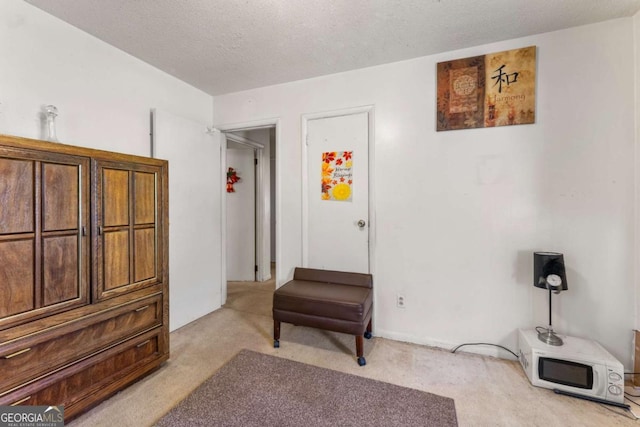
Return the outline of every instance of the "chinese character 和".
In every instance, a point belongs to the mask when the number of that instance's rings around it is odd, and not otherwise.
[[[510,74],[503,72],[503,68],[507,65],[505,63],[493,72],[499,73],[491,78],[496,80],[494,86],[498,84],[498,92],[501,93],[502,85],[504,82],[507,85],[509,85],[516,82],[519,74],[518,72],[514,72]]]

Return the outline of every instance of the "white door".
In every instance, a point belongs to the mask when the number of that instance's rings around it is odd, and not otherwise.
[[[369,116],[367,112],[330,117],[307,119],[307,175],[306,198],[307,202],[306,217],[306,266],[312,268],[367,273],[369,272],[369,175]]]
[[[227,168],[233,168],[240,180],[233,185],[233,192],[226,192],[226,222],[227,226],[226,239],[226,265],[228,281],[255,281],[256,252],[255,241],[255,176],[254,149],[228,141],[226,154]]]
[[[219,169],[220,161],[220,138],[206,133],[206,125],[154,109],[152,119],[154,140],[153,157],[169,160],[169,236],[170,308],[171,312],[170,330],[174,330],[220,307],[221,303],[221,249],[220,245],[221,223],[220,201],[222,195]]]

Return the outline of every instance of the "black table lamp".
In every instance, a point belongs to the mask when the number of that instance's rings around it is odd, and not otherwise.
[[[564,345],[562,339],[555,334],[552,327],[552,291],[556,294],[568,289],[564,263],[563,254],[551,252],[534,252],[534,286],[539,288],[548,289],[549,293],[549,324],[548,328],[537,327],[538,338],[547,344],[558,346]]]

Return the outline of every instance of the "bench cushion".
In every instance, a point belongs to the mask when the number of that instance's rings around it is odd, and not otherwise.
[[[372,289],[367,287],[302,280],[293,279],[274,292],[273,310],[279,310],[349,321],[362,322],[372,305]]]
[[[372,288],[373,284],[373,279],[371,274],[335,271],[296,267],[293,279],[298,280],[310,281],[328,283],[332,283]]]

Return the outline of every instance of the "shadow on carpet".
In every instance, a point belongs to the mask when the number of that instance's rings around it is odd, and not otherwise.
[[[180,426],[333,426],[458,426],[453,399],[425,392],[318,367],[247,350],[243,350],[158,421],[157,427]]]

